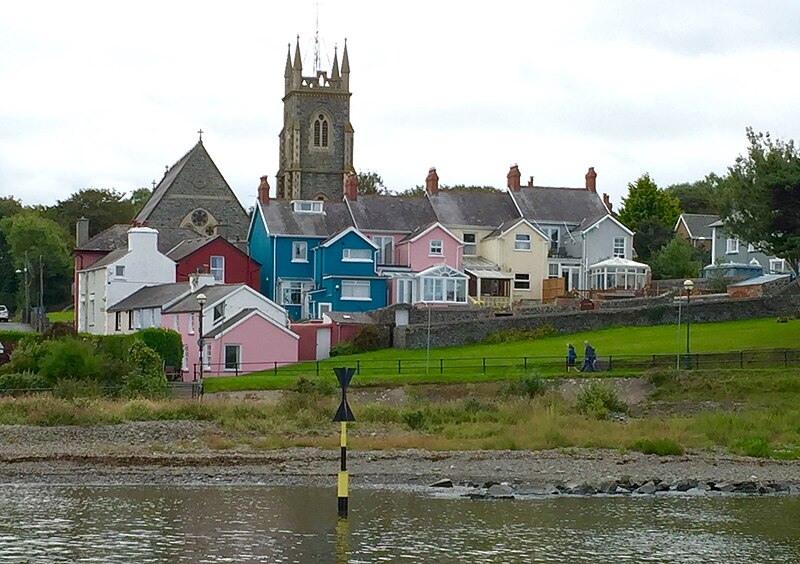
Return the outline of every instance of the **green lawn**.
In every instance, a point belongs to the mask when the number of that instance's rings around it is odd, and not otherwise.
[[[600,357],[634,355],[673,354],[685,352],[686,341],[685,324],[678,333],[677,325],[645,327],[621,327],[536,340],[496,344],[482,344],[432,349],[427,361],[427,351],[386,349],[358,355],[337,357],[316,363],[301,363],[287,367],[236,377],[206,378],[206,392],[242,390],[290,388],[300,377],[330,376],[334,366],[359,366],[359,373],[353,385],[398,385],[429,382],[461,382],[499,380],[518,377],[533,369],[545,375],[564,375],[563,362],[567,342],[572,342],[582,358],[583,341],[589,339]],[[777,323],[773,317],[755,320],[719,323],[693,324],[691,328],[691,352],[702,353],[779,348],[798,348],[800,341],[800,320],[794,319],[787,323]],[[616,376],[623,376],[627,373],[618,369],[612,373]]]
[[[72,323],[74,320],[74,310],[67,310],[69,311],[52,312],[48,312],[47,315],[48,320],[52,323],[59,322],[63,322]]]

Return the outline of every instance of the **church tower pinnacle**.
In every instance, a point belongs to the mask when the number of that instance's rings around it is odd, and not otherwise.
[[[280,133],[279,168],[276,179],[277,197],[282,199],[325,200],[342,200],[344,175],[353,171],[353,130],[350,120],[349,60],[346,41],[344,45],[341,70],[339,66],[338,53],[334,53],[331,73],[316,69],[313,76],[303,76],[303,68],[298,36],[293,63],[290,58],[291,45],[288,52],[285,72],[284,123]]]

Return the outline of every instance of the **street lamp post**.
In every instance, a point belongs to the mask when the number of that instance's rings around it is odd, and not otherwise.
[[[204,360],[203,355],[204,351],[203,326],[203,309],[207,299],[206,294],[201,293],[196,296],[196,299],[199,305],[199,336],[198,340],[199,354],[199,369],[200,381],[203,382],[204,368]],[[195,382],[196,380],[196,373],[195,374]]]
[[[686,369],[691,369],[690,346],[690,324],[691,320],[690,313],[690,299],[692,291],[694,288],[694,282],[689,279],[685,280],[683,285],[687,295],[686,322]]]

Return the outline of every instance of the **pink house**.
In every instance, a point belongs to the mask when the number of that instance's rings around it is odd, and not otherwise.
[[[382,269],[381,273],[390,278],[390,302],[395,303],[418,303],[465,304],[467,300],[466,285],[467,275],[462,272],[462,255],[463,241],[440,223],[433,222],[418,229],[396,243],[396,267]]]
[[[251,288],[243,284],[227,285],[216,284],[199,288],[164,307],[161,314],[161,327],[177,330],[181,335],[184,346],[183,364],[181,368],[184,380],[194,380],[199,375],[200,349],[201,306],[197,298],[203,295],[205,300],[202,308],[203,374],[210,376],[236,375],[275,368],[298,361],[298,346],[299,336],[289,329],[288,317],[284,309]]]

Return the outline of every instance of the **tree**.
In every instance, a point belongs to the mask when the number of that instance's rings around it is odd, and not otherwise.
[[[692,278],[697,277],[702,264],[697,258],[695,251],[691,245],[680,237],[675,237],[653,255],[650,265],[654,279],[669,279]]]
[[[19,278],[16,274],[12,255],[5,237],[0,230],[0,303],[13,308],[18,285]],[[8,197],[0,197],[0,221],[5,217],[10,217],[18,213],[22,210],[22,204],[14,198],[10,196]]]
[[[378,173],[371,171],[362,171],[357,174],[358,195],[379,195],[388,194],[388,190],[385,186],[382,178]]]
[[[394,195],[401,196],[411,196],[409,197],[424,196],[425,194],[425,187],[421,185],[416,185],[415,187],[406,189],[406,190],[397,193]]]
[[[60,305],[69,298],[72,279],[72,262],[69,249],[62,230],[55,222],[29,210],[0,220],[0,230],[6,239],[13,260],[14,268],[21,270],[27,268],[31,294],[31,304],[35,304],[39,301],[35,299],[40,283],[39,272],[43,273],[42,285],[44,292],[44,305]],[[27,264],[25,259],[27,252]]]
[[[702,214],[707,214],[711,215],[718,214],[719,198],[718,192],[719,178],[716,174],[710,173],[705,179],[696,181],[691,183],[682,183],[669,186],[664,190],[678,200],[683,213]]]
[[[721,190],[720,209],[724,218],[726,230],[746,242],[756,244],[765,252],[785,259],[796,274],[800,265],[800,152],[793,140],[772,139],[769,133],[756,133],[748,127],[747,136],[750,145],[746,156],[739,156],[722,179],[720,185]]]
[[[145,204],[149,199],[152,194],[151,190],[145,187],[143,187],[134,190],[129,197],[129,201],[131,205],[133,211],[132,215],[137,213],[143,208]]]
[[[90,237],[115,224],[130,222],[135,212],[133,201],[114,189],[91,189],[83,189],[64,200],[60,200],[53,206],[47,209],[45,216],[54,221],[69,235],[74,235],[76,222],[82,217],[89,219],[89,233]]]
[[[660,221],[653,219],[645,219],[639,223],[639,227],[634,236],[633,245],[639,259],[647,264],[653,256],[657,252],[673,238],[673,231],[665,226]]]
[[[628,196],[622,200],[622,207],[617,218],[632,231],[638,231],[645,220],[653,220],[672,230],[680,214],[680,205],[677,199],[664,190],[659,189],[647,172],[634,182],[628,184]]]

